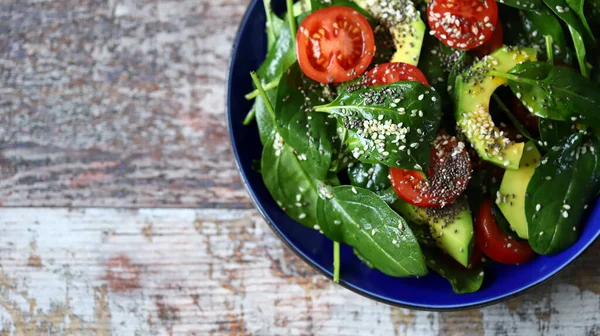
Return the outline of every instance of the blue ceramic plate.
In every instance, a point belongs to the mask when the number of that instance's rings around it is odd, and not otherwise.
[[[600,232],[600,207],[596,206],[591,212],[577,242],[564,252],[553,256],[541,256],[526,264],[518,266],[494,264],[486,268],[485,281],[480,291],[470,294],[454,294],[450,285],[446,280],[432,272],[425,277],[404,279],[390,277],[378,271],[370,269],[356,258],[348,246],[341,246],[341,285],[364,296],[395,306],[428,310],[446,310],[471,308],[495,303],[512,297],[546,280],[561,270],[576,258],[596,239]],[[289,247],[308,263],[328,277],[332,276],[332,242],[316,231],[307,228],[290,219],[276,204],[263,184],[262,177],[251,168],[253,160],[260,159],[262,148],[255,123],[246,127],[241,124],[252,103],[244,99],[244,95],[253,89],[249,72],[258,69],[266,53],[265,16],[261,1],[254,0],[250,5],[243,19],[234,43],[230,64],[227,101],[229,130],[233,149],[241,175],[251,197],[259,210],[273,229]],[[284,1],[274,0],[274,11],[284,12]]]

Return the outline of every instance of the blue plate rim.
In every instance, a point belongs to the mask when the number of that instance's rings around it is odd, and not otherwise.
[[[331,272],[317,264],[297,247],[282,233],[259,201],[254,191],[250,186],[248,177],[241,167],[241,163],[238,151],[234,144],[234,136],[231,125],[233,124],[231,104],[232,94],[232,71],[235,55],[238,49],[241,37],[241,31],[250,19],[250,13],[257,4],[259,0],[252,0],[248,6],[242,19],[237,29],[228,64],[225,102],[227,114],[227,128],[231,148],[235,158],[236,167],[252,202],[275,234],[300,258],[327,278],[332,280],[333,276]],[[382,296],[363,289],[340,279],[339,285],[361,296],[392,306],[402,308],[436,312],[459,311],[481,308],[506,301],[521,295],[546,282],[563,271],[576,259],[589,249],[589,247],[600,237],[600,229],[593,236],[580,250],[554,270],[540,279],[520,289],[511,291],[492,299],[475,301],[471,304],[439,305],[422,305],[395,300],[391,300]]]

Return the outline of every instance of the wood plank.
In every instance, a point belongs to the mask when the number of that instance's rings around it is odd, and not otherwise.
[[[572,267],[553,280],[516,299],[487,308],[463,312],[435,313],[392,308],[369,300],[336,285],[311,269],[278,240],[255,210],[89,209],[60,209],[0,208],[0,325],[3,334],[28,335],[52,334],[97,335],[254,335],[276,334],[293,335],[516,335],[594,335],[600,331],[600,287],[597,283],[600,245],[594,247]]]
[[[60,1],[11,0],[0,2],[0,176],[0,204],[11,206],[145,206],[224,207],[249,208],[250,204],[233,162],[225,122],[225,87],[228,59],[239,22],[250,0],[156,0]]]

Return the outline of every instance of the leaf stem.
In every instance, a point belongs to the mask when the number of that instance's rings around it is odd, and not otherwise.
[[[279,83],[279,78],[267,83],[263,86],[263,90],[268,91],[278,87]],[[247,100],[251,100],[259,96],[259,92],[257,88],[255,90],[245,95],[245,99]]]
[[[295,44],[296,36],[296,23],[293,10],[293,0],[286,0],[287,12],[289,26],[292,37],[292,41],[294,45]]]
[[[254,120],[256,112],[255,108],[253,107],[248,113],[245,118],[243,122],[243,125],[246,126],[248,125]]]
[[[515,128],[523,135],[530,140],[537,142],[537,141],[526,129],[518,120],[512,113],[496,93],[495,92],[492,96],[494,100],[495,100],[499,107],[507,116],[511,121]]]
[[[268,38],[271,42],[275,40],[275,32],[273,31],[272,18],[272,13],[270,4],[270,0],[263,0],[263,3],[266,16],[266,22]]]
[[[528,84],[533,85],[539,86],[539,81],[526,78],[525,78],[511,74],[508,73],[495,70],[488,70],[489,75],[498,77],[517,82],[520,82]]]
[[[339,242],[334,241],[334,248],[333,246],[334,256],[333,265],[334,269],[333,280],[335,283],[339,283],[340,273],[340,246]]]
[[[551,35],[545,35],[546,48],[546,52],[548,60],[549,63],[552,64],[554,63],[553,44],[553,39]]]
[[[275,112],[273,107],[270,102],[262,85],[258,77],[255,72],[251,72],[250,75],[260,95],[264,101],[266,107],[273,120],[274,123],[275,121]]]

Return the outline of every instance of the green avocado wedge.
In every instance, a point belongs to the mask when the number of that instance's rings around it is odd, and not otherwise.
[[[370,12],[375,18],[379,19],[392,35],[396,51],[389,62],[401,62],[410,64],[416,66],[418,64],[426,28],[425,24],[421,19],[419,13],[412,0],[390,0],[386,1],[374,0],[355,0],[356,4]]]
[[[399,199],[390,206],[408,220],[419,225],[427,224],[431,233],[439,248],[467,268],[474,243],[473,236],[473,221],[466,197],[458,197],[460,198],[443,208],[420,208],[409,204]]]
[[[508,84],[506,79],[490,75],[488,71],[506,72],[515,66],[523,62],[536,60],[536,50],[528,48],[517,48],[504,46],[478,62],[458,76],[456,80],[456,91],[457,101],[455,113],[458,125],[474,147],[481,158],[506,169],[518,169],[525,143],[516,143],[506,138],[503,134],[495,125],[489,112],[490,97],[499,86]]]
[[[496,203],[504,216],[508,221],[511,227],[517,234],[521,238],[528,239],[528,229],[527,220],[525,214],[525,195],[527,190],[527,186],[541,158],[540,153],[532,142],[527,142],[525,146],[519,169],[515,170],[506,170],[503,177],[496,199]]]

